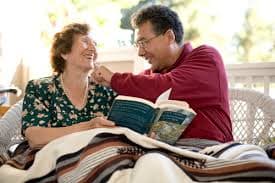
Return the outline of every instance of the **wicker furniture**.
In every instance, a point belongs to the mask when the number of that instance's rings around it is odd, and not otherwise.
[[[234,140],[239,142],[244,143],[254,144],[262,146],[268,143],[273,139],[274,142],[275,134],[275,100],[270,97],[263,94],[254,90],[248,89],[230,89],[230,107],[231,115],[233,130]]]
[[[14,105],[10,107],[9,111],[6,112],[0,119],[0,154],[6,152],[7,150],[10,146],[19,142],[22,141],[21,130],[22,103],[22,100],[21,100]]]

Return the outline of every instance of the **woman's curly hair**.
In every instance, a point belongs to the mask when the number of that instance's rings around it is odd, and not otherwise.
[[[74,36],[78,34],[85,35],[89,34],[90,28],[88,24],[73,23],[64,27],[61,31],[56,33],[54,36],[52,45],[50,55],[51,64],[53,71],[59,74],[64,72],[64,70],[66,62],[62,57],[61,55],[64,54],[70,53],[73,44]]]

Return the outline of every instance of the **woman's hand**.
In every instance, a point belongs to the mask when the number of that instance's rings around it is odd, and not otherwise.
[[[83,122],[76,124],[73,125],[74,131],[75,132],[86,130],[88,130],[96,128],[108,128],[115,127],[115,123],[111,121],[106,119],[106,117],[96,117],[94,118],[89,121]]]
[[[115,127],[115,123],[109,120],[108,120],[104,117],[97,117],[92,119],[88,122],[90,125],[91,129],[96,128],[106,128]]]
[[[156,139],[156,134],[153,132],[152,132],[147,136],[154,139]]]

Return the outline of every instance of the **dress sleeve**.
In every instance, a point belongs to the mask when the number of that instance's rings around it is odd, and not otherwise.
[[[115,91],[108,87],[104,87],[105,93],[104,91],[105,95],[105,99],[106,98],[105,102],[104,106],[105,104],[105,108],[106,110],[104,112],[105,117],[107,115],[108,115],[110,109],[114,100],[117,95],[117,93]]]
[[[23,103],[22,125],[23,133],[26,128],[27,128],[31,126],[40,126],[47,127],[51,122],[51,116],[49,108],[49,99],[50,98],[46,97],[51,88],[50,86],[43,86],[38,80],[36,81],[34,80],[29,82],[27,86],[25,91],[25,95]]]
[[[107,116],[114,100],[114,99],[117,95],[117,93],[113,90],[111,88],[99,85],[96,85],[95,96],[95,103],[93,107],[94,111],[96,116]]]

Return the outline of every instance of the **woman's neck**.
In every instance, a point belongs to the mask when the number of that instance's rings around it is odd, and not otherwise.
[[[87,72],[88,73],[80,72],[74,72],[64,71],[62,74],[62,78],[63,82],[67,87],[71,88],[71,87],[75,88],[76,87],[80,89],[85,88],[87,85],[88,81],[88,77],[89,73]]]
[[[88,72],[86,73],[70,72],[66,71],[62,73],[60,77],[61,80],[61,84],[64,92],[67,96],[73,105],[78,109],[82,109],[86,104],[88,96],[88,89],[89,91],[88,82]]]

